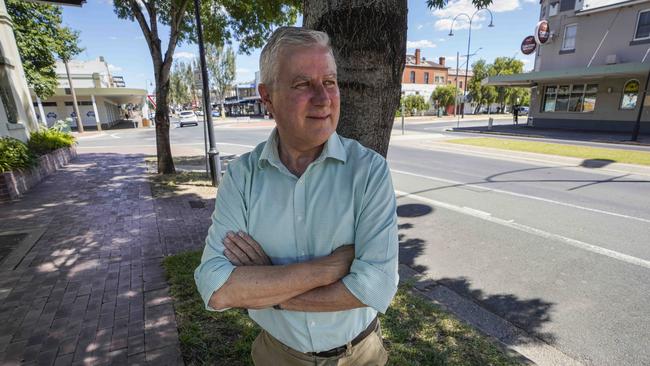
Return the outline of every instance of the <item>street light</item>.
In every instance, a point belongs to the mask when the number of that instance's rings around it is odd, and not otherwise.
[[[464,118],[465,102],[467,91],[467,77],[469,64],[470,50],[471,38],[472,24],[474,16],[478,13],[485,10],[489,13],[491,18],[490,23],[487,27],[494,27],[493,22],[493,14],[489,9],[485,8],[481,8],[476,10],[471,16],[465,13],[461,13],[457,15],[453,18],[452,23],[450,29],[449,36],[453,36],[453,26],[455,22],[458,17],[463,16],[467,17],[469,21],[469,27],[468,40],[467,51],[466,68],[464,84],[463,101],[461,113],[463,119]]]

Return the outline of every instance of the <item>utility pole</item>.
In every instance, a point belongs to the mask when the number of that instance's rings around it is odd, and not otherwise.
[[[73,100],[73,109],[76,116],[77,122],[76,121],[77,126],[77,130],[80,134],[84,132],[83,124],[81,119],[79,110],[75,91],[73,85],[70,73],[69,65],[67,60],[64,60],[64,64],[65,66],[70,89]]]
[[[203,101],[205,120],[206,120],[209,143],[208,157],[213,187],[219,185],[221,172],[219,151],[217,150],[214,135],[214,128],[212,122],[212,109],[210,101],[209,83],[205,57],[205,51],[203,41],[202,28],[200,16],[200,0],[194,0],[194,5],[198,40],[203,92]]]

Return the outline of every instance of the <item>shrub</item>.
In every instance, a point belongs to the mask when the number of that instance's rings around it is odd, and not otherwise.
[[[36,158],[31,152],[26,144],[17,139],[9,137],[2,137],[0,140],[0,173],[13,170],[28,168],[36,164]]]
[[[39,155],[42,155],[60,148],[71,147],[75,142],[74,137],[69,133],[53,129],[45,129],[40,131],[31,133],[28,145],[31,151]]]

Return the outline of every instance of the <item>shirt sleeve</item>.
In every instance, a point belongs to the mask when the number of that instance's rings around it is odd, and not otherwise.
[[[356,223],[355,238],[355,258],[351,266],[349,274],[341,279],[349,291],[363,303],[382,313],[386,311],[396,292],[399,279],[398,272],[398,240],[397,229],[396,200],[389,169],[385,160],[377,156],[376,161],[380,164],[372,164],[362,202],[360,213]]]
[[[208,305],[211,295],[220,288],[227,280],[235,267],[224,255],[223,239],[228,231],[246,230],[247,226],[246,213],[246,207],[243,193],[237,186],[244,186],[236,183],[233,172],[238,172],[239,164],[232,163],[229,167],[219,186],[214,211],[211,217],[212,223],[209,229],[200,265],[195,269],[194,276],[197,288],[205,304],[206,310],[216,311]]]

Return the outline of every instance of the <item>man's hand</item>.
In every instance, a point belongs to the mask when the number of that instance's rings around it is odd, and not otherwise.
[[[272,265],[271,261],[258,243],[250,236],[241,231],[236,234],[229,231],[224,239],[223,243],[226,248],[223,254],[236,266],[249,266]]]
[[[355,248],[353,244],[349,244],[341,246],[335,250],[329,255],[318,260],[327,266],[332,268],[332,282],[335,282],[347,275],[349,272],[350,267],[355,257]]]

